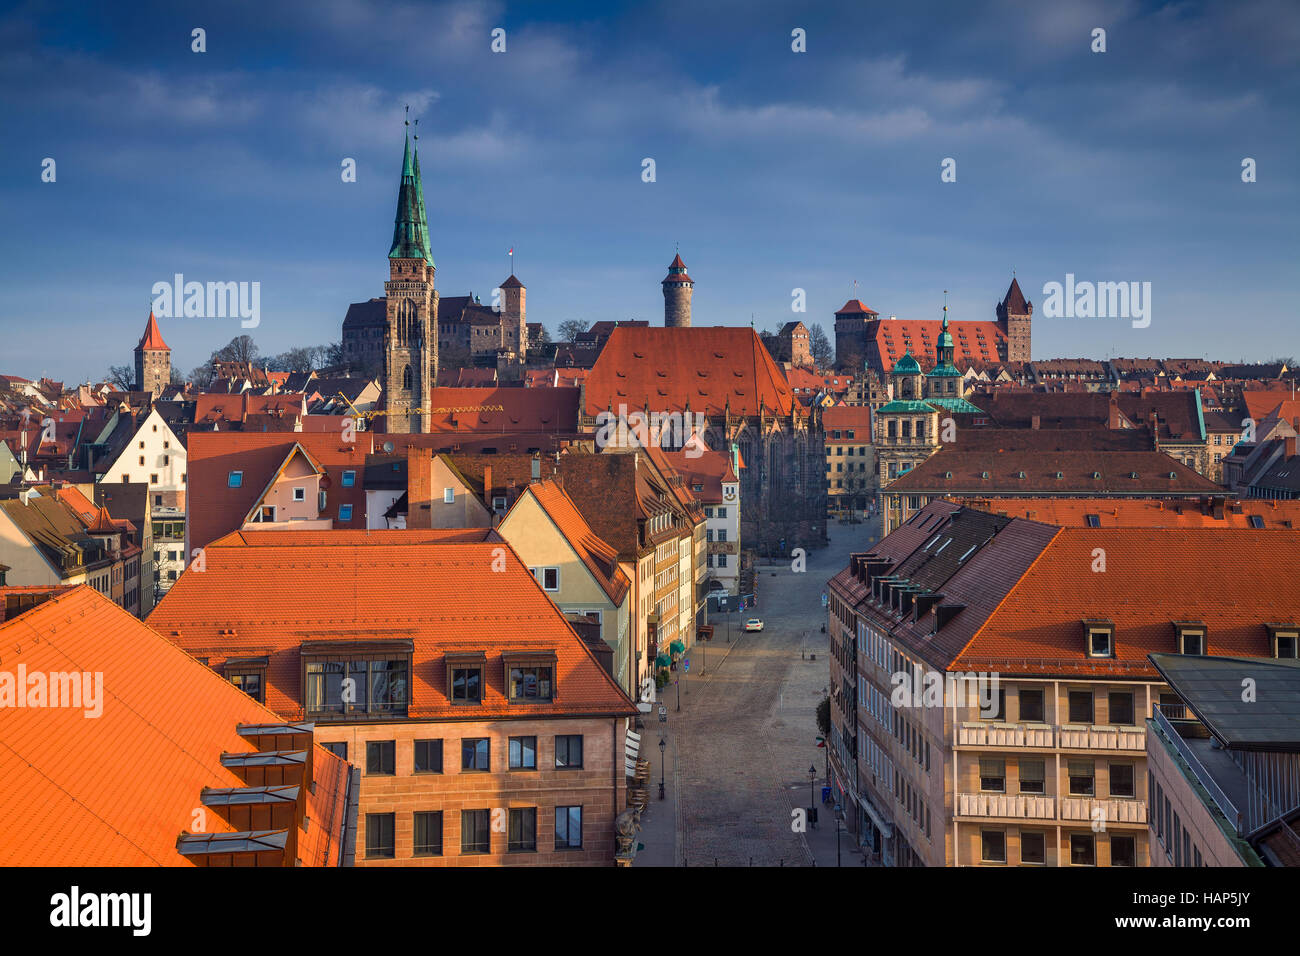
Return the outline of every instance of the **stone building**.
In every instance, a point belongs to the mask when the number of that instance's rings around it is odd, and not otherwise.
[[[171,383],[171,351],[162,337],[154,314],[151,310],[144,333],[134,352],[135,391],[148,392],[155,398]]]
[[[671,328],[689,328],[691,324],[691,306],[694,282],[688,275],[686,266],[678,253],[670,265],[666,276],[662,283],[665,306],[665,326]]]

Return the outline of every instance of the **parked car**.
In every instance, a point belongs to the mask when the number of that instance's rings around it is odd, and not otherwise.
[[[744,631],[763,631],[764,627],[764,622],[760,619],[754,618],[746,621],[744,627]]]

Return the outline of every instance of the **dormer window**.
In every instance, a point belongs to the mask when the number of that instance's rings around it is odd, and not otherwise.
[[[451,654],[446,656],[447,694],[451,703],[468,705],[481,703],[484,698],[484,674],[485,654],[481,653]]]
[[[1179,653],[1187,655],[1205,655],[1207,651],[1206,631],[1205,624],[1198,622],[1175,622]]]
[[[1114,624],[1107,621],[1084,621],[1085,651],[1089,658],[1114,658]]]
[[[1276,659],[1297,659],[1300,655],[1300,625],[1294,624],[1265,624],[1269,631],[1272,655]]]
[[[526,655],[503,655],[506,672],[507,695],[511,703],[549,702],[554,699],[554,679],[556,659],[553,651],[539,654],[531,652]]]

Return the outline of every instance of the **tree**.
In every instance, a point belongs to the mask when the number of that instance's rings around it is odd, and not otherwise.
[[[584,320],[578,319],[570,319],[560,323],[558,329],[558,334],[560,341],[572,343],[576,341],[579,335],[587,331],[590,324]]]
[[[247,335],[241,335],[234,338],[225,346],[212,353],[211,361],[224,361],[252,363],[259,356],[259,350],[251,337]]]
[[[110,366],[107,377],[107,381],[116,386],[122,391],[131,391],[134,386],[134,370],[128,366]]]
[[[834,366],[834,352],[826,332],[820,323],[814,323],[810,329],[809,346],[814,366],[821,370],[831,370]]]
[[[189,379],[194,385],[197,390],[202,391],[210,387],[215,377],[211,363],[195,367],[189,374]]]
[[[819,733],[824,737],[828,738],[830,730],[830,703],[829,696],[822,698],[816,709],[816,720]]]

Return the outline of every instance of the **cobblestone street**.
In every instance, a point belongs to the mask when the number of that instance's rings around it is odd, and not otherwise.
[[[668,865],[665,815],[675,816],[674,866],[800,866],[836,864],[834,825],[828,808],[822,808],[819,830],[797,834],[792,827],[792,810],[809,805],[809,766],[816,767],[815,804],[820,808],[820,790],[825,782],[825,751],[818,748],[815,709],[828,684],[827,637],[821,630],[826,617],[820,601],[827,578],[846,562],[849,550],[868,547],[878,534],[878,524],[842,525],[830,522],[830,547],[808,553],[806,572],[794,573],[789,564],[760,566],[757,581],[759,608],[731,615],[731,644],[727,643],[726,616],[712,617],[716,636],[706,651],[697,646],[690,651],[691,671],[681,683],[681,712],[676,711],[676,688],[669,684],[662,700],[667,707],[669,802],[651,804],[646,835],[662,834],[657,848],[640,864]],[[766,622],[763,633],[742,633],[743,620],[757,615]],[[658,724],[647,721],[646,750],[657,750]],[[861,862],[844,841],[844,865]]]

